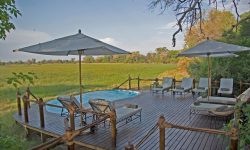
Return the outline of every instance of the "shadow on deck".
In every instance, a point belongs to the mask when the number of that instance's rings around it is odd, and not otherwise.
[[[138,143],[145,135],[157,122],[160,115],[164,115],[167,122],[185,126],[218,129],[222,128],[225,121],[220,118],[206,116],[204,115],[189,115],[189,108],[193,101],[191,94],[184,98],[180,96],[173,97],[168,93],[162,96],[161,94],[153,94],[148,91],[142,91],[139,96],[129,99],[118,101],[115,103],[118,105],[126,103],[134,103],[142,107],[142,118],[141,122],[137,119],[117,129],[117,145],[116,149],[123,149],[127,145],[129,140],[133,143]],[[205,133],[203,132],[198,132],[176,129],[166,129],[166,149],[172,149],[176,150],[181,149],[188,149],[192,150],[207,149],[215,150],[224,149],[228,146],[229,141],[228,137]],[[39,122],[39,113],[36,105],[32,105],[29,111],[29,122],[26,127],[39,132],[55,137],[63,135],[65,131],[64,126],[64,118],[59,115],[45,111],[45,127],[41,129]],[[94,149],[112,149],[110,128],[106,127],[100,126],[95,134],[89,134],[78,136],[73,140],[75,144]],[[159,132],[155,132],[152,136],[142,144],[139,149],[159,149]],[[24,118],[15,113],[14,119],[21,124],[24,125]],[[76,122],[76,129],[80,127],[78,122]]]

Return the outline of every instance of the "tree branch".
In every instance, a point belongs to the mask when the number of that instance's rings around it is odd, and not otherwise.
[[[232,0],[235,8],[235,12],[237,16],[237,24],[239,21],[239,16],[240,16],[238,12],[237,4],[236,4],[235,0]],[[236,26],[236,30],[237,32],[237,27],[239,26]]]
[[[181,32],[182,32],[182,26],[183,20],[189,12],[190,12],[195,8],[199,1],[198,0],[194,0],[196,1],[190,6],[192,7],[190,7],[185,11],[183,12],[181,17],[179,18],[177,23],[178,27],[178,30],[175,32],[174,33],[172,37],[172,44],[174,48],[176,45],[176,38],[175,38],[178,33]]]

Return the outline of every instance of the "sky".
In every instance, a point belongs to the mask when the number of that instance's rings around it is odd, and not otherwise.
[[[175,16],[172,10],[167,10],[164,14],[160,14],[160,10],[150,10],[148,6],[152,0],[76,0],[72,1],[68,0],[44,0],[40,1],[36,0],[17,0],[16,3],[17,8],[21,11],[22,15],[17,18],[12,20],[16,27],[16,29],[8,34],[6,40],[0,40],[0,61],[11,61],[26,60],[34,58],[38,60],[45,59],[70,59],[74,56],[66,56],[62,57],[54,56],[48,56],[18,52],[14,53],[11,51],[14,49],[20,48],[66,36],[76,34],[80,28],[82,33],[113,45],[128,51],[139,51],[143,54],[154,51],[157,47],[166,47],[169,49],[182,49],[184,45],[184,40],[183,33],[177,35],[177,46],[172,48],[172,35],[176,29],[176,21]],[[239,7],[240,13],[250,9],[249,0],[241,0],[239,3]],[[226,5],[227,9],[233,9],[230,4]]]

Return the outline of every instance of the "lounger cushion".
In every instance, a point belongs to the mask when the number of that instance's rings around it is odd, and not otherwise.
[[[200,105],[200,102],[196,101],[194,103],[195,107],[196,106]]]
[[[215,109],[215,110],[220,112],[225,111],[226,108],[229,108],[226,106],[221,106]]]
[[[222,104],[235,105],[237,101],[236,98],[222,97],[213,96],[209,96],[209,100],[208,97],[202,98],[201,96],[197,98],[197,101],[207,103],[215,103]]]
[[[116,121],[117,123],[127,119],[128,118],[133,116],[140,112],[141,112],[142,108],[138,107],[138,105],[134,104],[126,104],[123,106],[115,108],[116,116]],[[107,100],[101,99],[92,99],[88,101],[94,111],[100,113],[108,113],[114,108],[114,104],[111,102]]]
[[[219,90],[224,91],[230,91],[230,89],[226,88],[222,88]]]
[[[197,87],[197,89],[201,90],[205,90],[207,88],[203,87]]]
[[[176,89],[183,90],[185,89],[182,87],[176,87]]]
[[[134,109],[138,108],[138,105],[134,104],[126,104],[124,105],[128,108],[133,108]]]
[[[138,113],[143,109],[139,107],[134,109],[135,108],[129,108],[125,106],[124,107],[120,107],[116,109],[116,118],[117,116],[116,121],[117,123],[122,121],[128,118],[133,116]]]

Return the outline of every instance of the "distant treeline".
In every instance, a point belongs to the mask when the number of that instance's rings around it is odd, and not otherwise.
[[[132,54],[125,55],[99,56],[100,57],[86,56],[84,57],[82,62],[87,63],[176,63],[180,59],[176,57],[180,51],[178,50],[169,50],[165,47],[160,47],[162,48],[157,48],[156,47],[155,52],[148,53],[145,55],[139,53],[141,52],[137,51],[130,53]],[[60,60],[62,59],[56,60],[44,60],[38,61],[34,58],[26,61],[20,61],[22,60],[17,61],[1,62],[0,60],[0,65],[11,64],[38,64],[57,63],[74,63],[79,62],[74,58],[69,59],[71,60]]]

